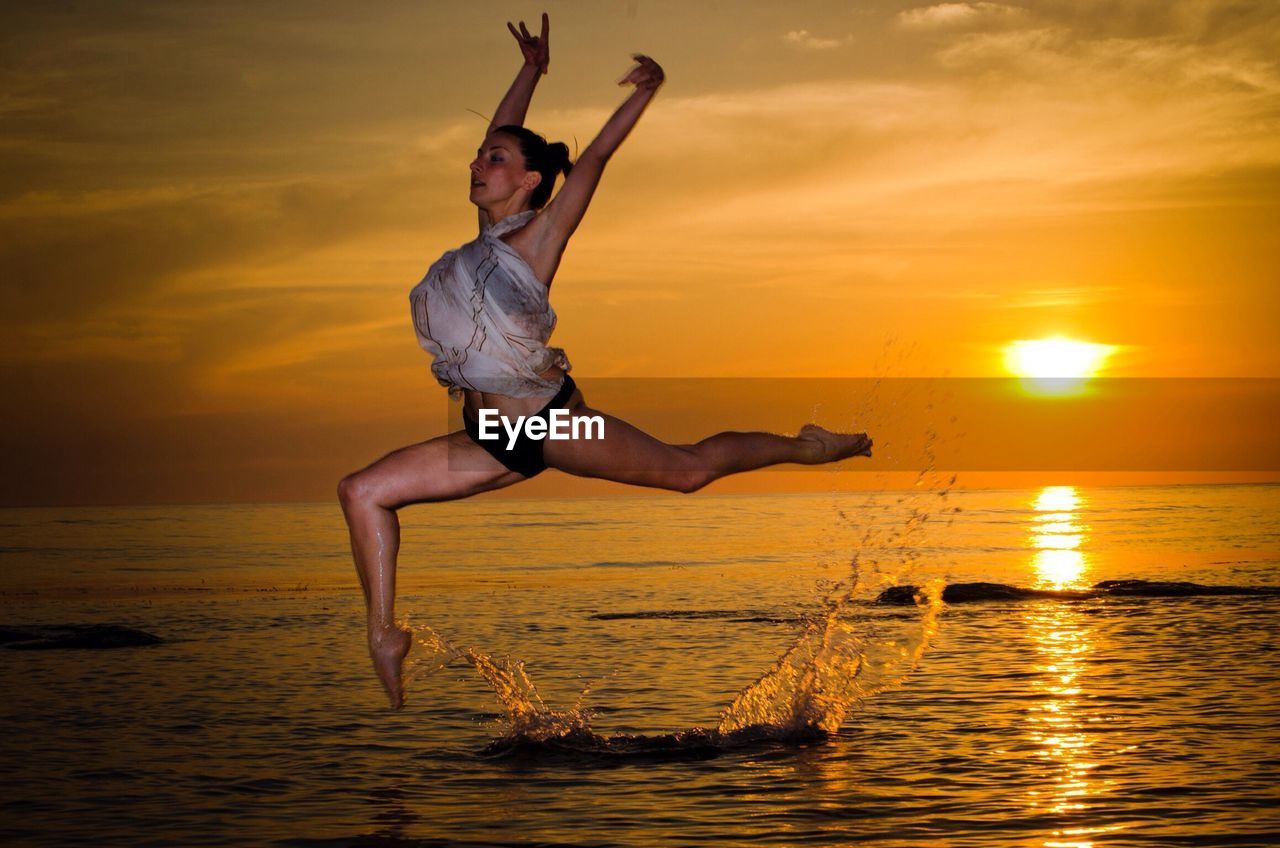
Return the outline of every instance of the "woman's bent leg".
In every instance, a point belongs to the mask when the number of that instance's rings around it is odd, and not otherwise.
[[[469,440],[464,432],[457,432],[392,452],[366,468],[342,479],[337,492],[348,524],[355,564],[367,605],[369,648],[375,669],[388,694],[393,709],[403,704],[401,677],[402,664],[410,645],[410,633],[394,623],[396,563],[399,545],[399,525],[396,510],[410,504],[458,499],[518,482],[524,477],[507,469]]]
[[[583,405],[572,409],[573,417],[598,416],[603,421],[604,438],[546,441],[543,454],[549,466],[575,475],[686,492],[692,492],[723,476],[783,463],[821,464],[857,455],[870,456],[872,443],[865,433],[849,434],[834,433],[813,425],[805,425],[796,437],[760,432],[723,432],[689,445],[673,445],[661,441],[622,420]]]

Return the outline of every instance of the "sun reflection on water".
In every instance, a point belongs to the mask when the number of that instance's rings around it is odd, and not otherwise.
[[[1113,826],[1091,826],[1079,820],[1091,810],[1091,799],[1103,792],[1110,781],[1096,781],[1091,772],[1098,766],[1088,725],[1105,720],[1089,708],[1083,677],[1089,655],[1095,651],[1092,629],[1079,607],[1072,603],[1050,602],[1027,611],[1029,635],[1038,653],[1033,691],[1040,696],[1027,712],[1028,735],[1045,767],[1046,788],[1028,791],[1027,804],[1032,815],[1062,816],[1072,826],[1058,828],[1042,843],[1047,848],[1092,848],[1097,835],[1117,829]],[[1079,512],[1088,501],[1074,486],[1051,486],[1040,491],[1030,506],[1034,510],[1029,531],[1030,546],[1035,549],[1030,562],[1038,588],[1057,589],[1086,588],[1090,562],[1084,549],[1090,537],[1090,527],[1079,520]]]
[[[1036,754],[1044,763],[1048,787],[1029,791],[1027,799],[1031,814],[1077,817],[1090,809],[1090,799],[1104,790],[1090,774],[1098,766],[1093,751],[1094,742],[1086,730],[1089,723],[1103,719],[1092,715],[1084,704],[1088,697],[1082,677],[1088,657],[1094,648],[1090,630],[1077,608],[1055,602],[1030,610],[1027,617],[1030,636],[1039,655],[1032,689],[1041,697],[1027,712],[1028,735],[1036,747]],[[1089,836],[1105,829],[1079,826],[1056,831],[1044,844],[1048,848],[1090,848],[1093,844]]]
[[[1084,588],[1086,584],[1083,578],[1088,569],[1088,557],[1081,549],[1088,540],[1090,527],[1077,521],[1077,510],[1088,503],[1073,486],[1050,486],[1041,490],[1031,505],[1036,514],[1031,518],[1030,546],[1035,550],[1031,562],[1037,581],[1036,588],[1062,589]]]

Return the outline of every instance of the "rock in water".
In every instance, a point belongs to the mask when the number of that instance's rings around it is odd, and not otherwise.
[[[0,642],[9,649],[22,650],[67,649],[102,649],[128,647],[158,644],[165,641],[159,637],[141,630],[118,625],[104,624],[83,625],[56,625],[0,626]]]
[[[976,582],[948,584],[942,594],[942,601],[953,604],[979,601],[1045,599],[1074,600],[1091,597],[1094,593],[1086,591],[1030,589],[997,583]],[[916,603],[919,590],[913,586],[897,586],[886,590],[879,595],[876,603],[904,605]]]
[[[1014,600],[1037,599],[1077,600],[1090,598],[1095,593],[1085,590],[1065,590],[1037,589],[1018,587],[995,583],[965,583],[947,585],[941,598],[948,603],[958,603],[985,600]]]
[[[1280,594],[1280,588],[1257,586],[1223,586],[1205,585],[1182,581],[1109,580],[1096,583],[1095,588],[1113,595],[1144,596],[1149,597],[1182,597],[1212,595],[1273,595]]]
[[[876,602],[882,604],[907,605],[915,604],[918,591],[918,587],[911,585],[889,587],[879,595]]]
[[[976,601],[1041,599],[1082,600],[1112,596],[1147,597],[1175,597],[1239,595],[1256,596],[1280,596],[1280,587],[1234,586],[1214,586],[1181,581],[1151,581],[1130,579],[1100,581],[1092,589],[1076,590],[1054,590],[1025,588],[996,583],[960,583],[947,585],[942,594],[942,601],[953,604]],[[904,605],[916,603],[917,588],[913,586],[897,586],[884,590],[877,599],[877,603]]]

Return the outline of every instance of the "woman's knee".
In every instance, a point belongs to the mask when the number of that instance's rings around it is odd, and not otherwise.
[[[337,489],[338,499],[344,510],[351,507],[375,503],[375,491],[367,473],[360,471],[345,476],[339,483]]]
[[[664,487],[685,494],[696,492],[714,480],[715,476],[709,468],[695,466],[671,473]]]
[[[661,466],[663,470],[658,476],[656,483],[658,487],[681,493],[691,493],[699,490],[714,480],[716,476],[706,461],[693,446],[683,445],[669,445],[667,456],[663,458]]]

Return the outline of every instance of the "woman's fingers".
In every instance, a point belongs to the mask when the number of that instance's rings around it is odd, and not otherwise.
[[[507,25],[508,29],[519,44],[527,62],[537,64],[541,72],[546,74],[549,62],[549,16],[543,12],[541,34],[535,37],[529,30],[525,21],[519,21],[519,29],[508,20]]]
[[[633,83],[638,70],[638,66],[633,66],[625,73],[623,77],[618,80],[618,85],[622,86],[628,84]]]
[[[632,54],[637,64],[619,81],[619,85],[633,84],[640,88],[655,88],[661,85],[665,80],[665,74],[660,66],[651,58],[642,54]]]
[[[508,20],[507,25],[509,30],[521,46],[522,51],[531,48],[536,44],[536,40],[532,39],[523,21],[520,22],[518,31]]]
[[[544,11],[541,22],[542,26],[541,33],[539,39],[539,45],[542,60],[540,68],[542,73],[547,73],[549,61],[549,15]]]
[[[618,81],[619,85],[633,84],[643,87],[655,87],[665,81],[665,74],[661,67],[651,58],[642,54],[633,54],[633,58],[637,63]]]
[[[541,72],[545,74],[548,68],[549,60],[549,49],[548,45],[549,31],[549,17],[543,12],[541,36],[536,37],[531,34],[525,22],[520,20],[518,29],[508,20],[507,25],[508,29],[519,44],[520,48],[528,63],[537,64]]]

